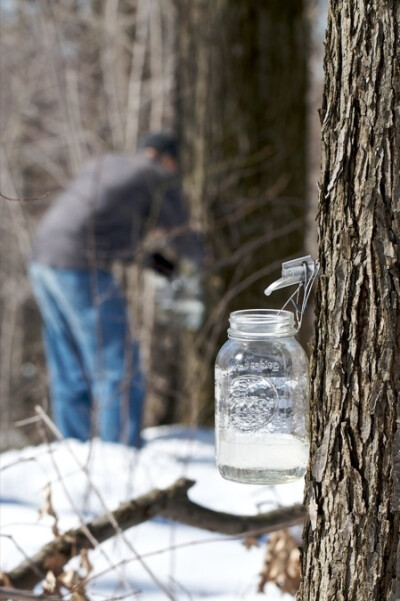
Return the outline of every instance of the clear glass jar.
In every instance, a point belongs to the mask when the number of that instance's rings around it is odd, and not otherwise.
[[[305,352],[294,336],[297,332],[292,311],[256,310],[234,311],[230,316],[229,340],[223,345],[216,359],[215,373],[216,423],[216,458],[219,471],[224,478],[245,483],[264,484],[275,484],[296,480],[304,475],[308,463],[309,443],[307,426],[308,418],[308,364]]]

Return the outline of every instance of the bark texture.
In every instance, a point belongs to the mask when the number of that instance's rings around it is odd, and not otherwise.
[[[309,518],[304,533],[303,580],[298,599],[304,601],[400,601],[400,201],[400,115],[399,43],[400,3],[393,0],[331,0],[326,42],[324,97],[322,111],[322,170],[319,206],[319,235],[321,270],[317,297],[316,338],[312,366],[311,432],[312,439],[311,460],[306,497]]]

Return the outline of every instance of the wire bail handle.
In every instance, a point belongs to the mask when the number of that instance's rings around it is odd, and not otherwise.
[[[297,331],[299,331],[310,293],[313,285],[317,277],[320,266],[318,260],[314,260],[308,255],[282,263],[282,277],[271,284],[264,290],[264,294],[268,296],[276,290],[297,284],[298,286],[294,293],[292,294],[283,306],[282,311],[290,301],[295,306],[297,325]],[[300,303],[300,294],[303,289],[302,299]]]

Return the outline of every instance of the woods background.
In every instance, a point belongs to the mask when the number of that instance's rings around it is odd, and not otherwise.
[[[150,129],[167,128],[178,132],[182,146],[182,172],[185,191],[194,219],[205,229],[215,262],[202,282],[202,297],[206,306],[203,326],[196,332],[160,318],[158,288],[151,274],[137,267],[117,271],[128,295],[145,358],[148,382],[145,425],[177,421],[211,424],[213,411],[212,374],[214,357],[224,337],[230,310],[269,305],[262,292],[268,282],[279,276],[281,261],[315,250],[314,222],[319,162],[318,110],[322,75],[322,38],[325,22],[325,3],[295,1],[285,4],[280,2],[187,0],[64,0],[59,2],[18,0],[3,2],[1,17],[1,227],[0,302],[1,318],[1,448],[39,441],[35,424],[29,421],[36,403],[48,411],[47,379],[40,334],[40,320],[25,270],[36,222],[55,195],[92,155],[110,151],[133,152],[142,133]],[[286,297],[275,296],[272,306],[281,306]],[[310,325],[303,329],[304,342],[310,339]]]
[[[215,261],[200,284],[205,318],[200,328],[189,328],[163,316],[163,301],[171,291],[140,266],[115,270],[126,290],[145,357],[148,381],[146,425],[177,421],[193,425],[212,423],[213,405],[212,378],[214,357],[225,335],[228,315],[232,309],[268,306],[262,292],[268,282],[278,277],[282,261],[315,251],[316,181],[320,181],[319,201],[320,273],[317,300],[318,329],[311,368],[311,458],[306,484],[307,519],[303,553],[304,576],[298,599],[398,600],[400,588],[399,445],[398,293],[399,287],[398,169],[399,157],[399,4],[393,0],[331,1],[329,10],[321,129],[317,115],[321,92],[321,36],[327,19],[320,3],[308,1],[208,0],[61,0],[9,0],[2,3],[1,26],[2,95],[1,204],[1,441],[3,448],[40,441],[33,409],[38,404],[42,422],[48,420],[47,388],[38,314],[25,273],[32,233],[43,210],[91,155],[113,150],[132,152],[142,132],[159,127],[177,130],[181,141],[183,183],[194,220],[205,230]],[[307,348],[312,319],[302,326],[303,345]],[[322,174],[319,178],[319,141],[322,132]],[[285,301],[277,295],[271,300],[276,308]]]

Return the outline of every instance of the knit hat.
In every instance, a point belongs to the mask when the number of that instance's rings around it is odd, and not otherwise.
[[[177,137],[173,133],[165,131],[158,131],[154,132],[150,132],[144,136],[141,140],[139,145],[139,149],[150,148],[154,148],[158,153],[163,154],[167,154],[174,158],[174,159],[178,159],[179,151]]]

